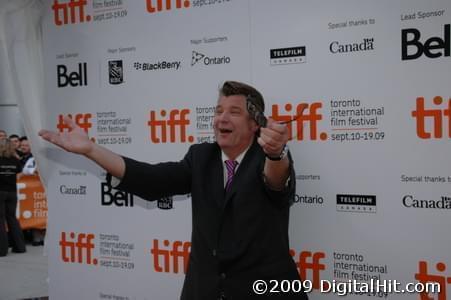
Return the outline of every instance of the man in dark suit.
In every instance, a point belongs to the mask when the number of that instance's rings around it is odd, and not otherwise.
[[[69,119],[64,120],[74,129],[69,133],[57,133],[44,130],[39,133],[43,138],[71,152],[82,154],[106,169],[116,188],[130,192],[148,200],[156,200],[165,196],[191,193],[193,223],[189,264],[181,296],[182,300],[233,299],[308,299],[304,292],[283,293],[277,287],[278,293],[254,294],[253,285],[256,280],[264,280],[271,288],[270,280],[300,280],[295,263],[289,253],[288,225],[289,211],[295,192],[295,177],[292,160],[287,150],[288,132],[286,125],[263,118],[264,104],[262,95],[254,88],[244,83],[228,81],[221,88],[214,118],[215,143],[192,145],[182,161],[153,164],[148,164],[120,156],[90,141],[86,134]]]

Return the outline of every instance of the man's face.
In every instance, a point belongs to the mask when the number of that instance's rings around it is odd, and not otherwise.
[[[6,139],[7,135],[6,132],[2,131],[0,131],[0,140],[5,139]]]
[[[10,138],[10,141],[14,148],[15,149],[19,149],[21,143],[20,142],[19,138],[15,137],[11,137],[13,138]]]
[[[258,127],[255,121],[250,118],[246,106],[246,98],[242,95],[233,95],[231,96],[221,96],[218,101],[214,119],[214,130],[217,143],[226,154],[232,158],[234,158],[247,148],[253,140]]]
[[[21,140],[20,147],[20,151],[24,153],[25,154],[29,154],[31,151],[30,145],[28,140],[23,140],[22,142]]]

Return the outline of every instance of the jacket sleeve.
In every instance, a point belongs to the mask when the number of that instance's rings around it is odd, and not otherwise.
[[[178,194],[186,194],[191,192],[191,177],[192,175],[191,162],[192,153],[191,148],[182,160],[178,162],[164,162],[155,164],[151,164],[137,161],[127,157],[123,157],[125,161],[125,174],[116,189],[128,192],[150,201],[157,200],[161,198]],[[111,183],[111,175],[107,174],[107,182]]]
[[[271,189],[265,182],[265,187],[266,193],[274,204],[282,207],[291,206],[294,202],[295,195],[296,189],[296,178],[293,163],[292,157],[290,152],[288,152],[289,164],[289,176],[288,180],[284,189],[279,191]],[[263,173],[263,166],[262,171]]]

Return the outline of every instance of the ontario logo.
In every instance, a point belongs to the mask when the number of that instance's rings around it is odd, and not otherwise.
[[[191,67],[192,66],[194,66],[198,64],[202,64],[206,66],[217,65],[228,64],[231,62],[231,58],[228,56],[208,56],[205,54],[196,51],[192,51]]]

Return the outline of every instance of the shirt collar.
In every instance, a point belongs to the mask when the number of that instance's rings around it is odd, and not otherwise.
[[[236,168],[238,168],[245,155],[251,146],[253,144],[251,143],[243,152],[239,154],[235,160],[238,164]],[[229,160],[229,158],[222,149],[221,151],[221,155],[223,164],[224,164],[226,160]]]

